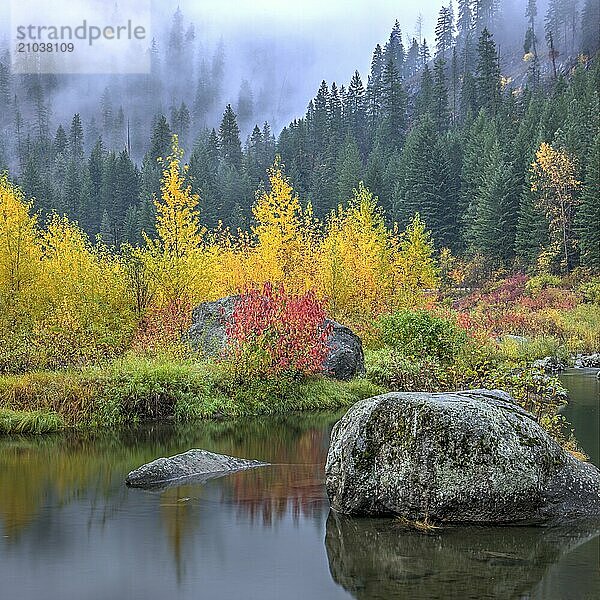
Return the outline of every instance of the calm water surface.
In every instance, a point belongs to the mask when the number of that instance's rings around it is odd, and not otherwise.
[[[160,599],[393,599],[503,599],[584,600],[600,598],[598,530],[592,525],[566,529],[461,527],[444,529],[429,536],[405,531],[389,519],[361,520],[330,515],[323,487],[323,470],[330,430],[338,415],[320,415],[199,424],[179,428],[166,424],[129,431],[100,432],[40,438],[0,438],[0,600]],[[193,447],[269,461],[277,466],[237,474],[200,485],[189,485],[151,492],[125,488],[123,480],[129,470],[156,457],[175,454]],[[590,458],[599,465],[599,386],[593,372],[567,372],[563,378],[573,397],[565,412]]]

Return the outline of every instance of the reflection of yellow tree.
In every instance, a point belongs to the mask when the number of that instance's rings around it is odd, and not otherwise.
[[[186,500],[190,498],[187,493],[187,486],[166,489],[161,495],[160,504],[161,520],[166,531],[167,537],[173,551],[177,572],[178,581],[183,580],[183,545],[186,532],[193,531],[193,524],[190,518],[190,506]]]
[[[124,432],[106,432],[73,433],[40,439],[0,440],[0,471],[2,478],[0,489],[0,523],[5,533],[13,537],[34,520],[49,496],[61,504],[67,504],[81,498],[84,492],[96,503],[99,498],[105,500],[107,513],[122,488],[124,478],[128,471],[159,456],[169,456],[195,447],[235,456],[255,458],[277,463],[304,463],[316,465],[314,473],[320,473],[326,451],[326,438],[323,430],[334,418],[326,416],[293,417],[292,423],[284,417],[218,423],[214,422],[195,423],[175,429],[167,426],[139,430],[132,436]],[[288,497],[306,497],[305,505],[309,502],[309,489],[299,490],[294,488],[293,475],[254,471],[260,478],[255,481],[237,484],[234,479],[225,481],[239,497],[240,506],[244,509],[251,504],[250,500],[265,496],[273,503],[278,496],[282,502]],[[180,552],[185,535],[189,535],[197,524],[189,519],[189,506],[183,501],[180,506],[164,506],[161,515],[174,552]],[[194,490],[182,488],[166,491],[161,499],[162,504],[177,504],[181,497],[198,495],[198,487]],[[281,487],[270,491],[281,482]]]

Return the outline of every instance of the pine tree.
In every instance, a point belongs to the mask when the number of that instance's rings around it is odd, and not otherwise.
[[[405,52],[402,40],[402,34],[399,22],[396,20],[391,33],[389,39],[384,48],[383,57],[383,65],[387,64],[390,59],[393,63],[395,68],[398,72],[400,77],[402,77],[404,68]]]
[[[559,51],[565,52],[574,51],[577,31],[578,27],[578,4],[577,0],[549,0],[548,7],[545,18],[545,29],[547,36],[551,37],[553,46]]]
[[[313,149],[314,156],[318,157],[322,156],[326,149],[327,145],[327,136],[329,120],[329,110],[330,96],[328,84],[323,79],[313,103],[313,112],[310,116],[310,122],[311,142]]]
[[[219,129],[219,145],[221,157],[225,164],[240,170],[242,166],[242,154],[240,136],[240,131],[237,122],[237,117],[229,103],[226,107]]]
[[[433,115],[435,125],[439,134],[445,132],[449,128],[450,114],[448,102],[448,95],[445,71],[445,64],[442,58],[438,58],[434,63],[434,81],[433,90],[434,106]]]
[[[424,68],[428,63],[431,57],[429,49],[427,44],[427,40],[424,38],[420,48],[419,60],[420,64],[420,68]]]
[[[219,167],[219,146],[218,137],[214,129],[209,132],[204,130],[197,140],[191,155],[187,176],[192,188],[193,193],[197,194],[202,198],[203,210],[203,222],[209,227],[216,227],[219,220],[223,218],[221,199],[217,187],[217,174]]]
[[[382,83],[384,66],[383,52],[379,43],[375,48],[371,63],[371,68],[368,82],[367,93],[367,110],[370,128],[373,131],[377,125],[380,115],[382,103],[382,91],[383,87]]]
[[[420,67],[419,62],[419,55],[420,49],[419,44],[416,38],[412,38],[410,46],[406,54],[404,69],[404,73],[406,78],[410,78],[416,74]]]
[[[237,114],[241,127],[245,129],[246,131],[254,113],[254,100],[252,90],[249,83],[246,79],[243,79],[239,89],[237,105]]]
[[[500,87],[500,71],[498,57],[495,44],[492,36],[487,29],[484,29],[479,39],[477,50],[478,57],[476,73],[477,93],[477,99],[478,107],[487,110],[490,115],[494,116],[499,109],[501,100]]]
[[[388,59],[384,71],[382,79],[382,119],[377,132],[377,139],[379,143],[388,148],[392,149],[400,147],[403,141],[406,125],[406,114],[407,98],[400,77],[393,60]]]
[[[431,229],[434,241],[441,247],[451,245],[455,234],[455,223],[456,207],[452,205],[449,183],[449,169],[447,159],[439,143],[435,124],[430,115],[426,114],[408,136],[402,155],[402,164],[403,178],[401,186],[402,204],[400,208],[400,224],[404,226],[408,225],[416,213],[419,213]]]
[[[11,86],[11,75],[8,66],[4,64],[4,62],[0,61],[0,125],[7,126],[10,121],[11,99],[12,99]]]
[[[537,0],[528,0],[527,6],[525,14],[528,20],[528,28],[526,34],[523,48],[525,54],[524,59],[529,62],[528,77],[529,81],[529,85],[535,89],[539,86],[540,71],[539,66],[539,61],[537,49],[537,37],[535,31],[535,26],[537,14]]]
[[[65,154],[68,145],[68,141],[67,136],[63,127],[60,124],[55,135],[54,144],[54,150],[55,154]]]
[[[483,171],[480,183],[471,200],[468,210],[468,220],[465,234],[470,252],[474,254],[482,254],[495,260],[505,262],[511,259],[514,246],[516,231],[516,220],[519,199],[516,193],[515,177],[512,166],[506,160],[498,142],[495,142],[488,153],[484,157]]]
[[[80,116],[78,113],[73,116],[69,132],[69,150],[70,156],[76,160],[82,160],[84,153],[83,147],[84,139],[83,129]]]
[[[328,100],[328,125],[327,130],[328,136],[328,142],[330,145],[332,154],[337,154],[338,147],[342,142],[342,131],[343,127],[342,116],[342,101],[336,83],[333,81]]]
[[[355,139],[362,155],[365,156],[367,152],[367,136],[365,128],[366,120],[366,103],[365,90],[359,72],[355,71],[348,88],[346,106],[346,111],[347,133]]]
[[[442,7],[439,12],[438,19],[435,30],[436,54],[436,58],[446,59],[453,45],[454,37],[454,29],[453,16],[450,7]]]
[[[434,84],[432,74],[427,63],[421,73],[421,81],[419,90],[415,100],[415,113],[418,118],[428,113],[433,113],[435,101],[434,98]]]
[[[63,191],[62,205],[67,216],[72,220],[78,220],[80,216],[80,205],[82,189],[82,182],[80,176],[80,168],[78,162],[74,159],[68,160]]]
[[[597,135],[593,144],[588,162],[584,180],[580,206],[577,216],[577,226],[580,239],[579,243],[580,249],[580,259],[582,266],[588,267],[597,272],[600,271],[600,135]]]
[[[362,178],[362,165],[358,146],[353,138],[348,137],[338,159],[336,171],[337,185],[337,198],[340,203],[345,201],[352,197],[352,190],[357,187]]]
[[[457,46],[462,51],[468,43],[469,44],[472,37],[473,23],[473,17],[471,9],[471,0],[458,0],[457,36]]]
[[[543,212],[536,204],[535,196],[531,190],[528,184],[523,191],[520,201],[518,217],[515,236],[515,254],[519,264],[524,266],[530,271],[534,271],[538,265],[538,259],[543,251],[548,245],[549,241],[548,228],[548,222]]]
[[[600,36],[598,33],[600,30],[600,3],[596,0],[584,0],[584,4],[581,16],[581,46],[583,50],[587,55],[591,56],[600,49]]]

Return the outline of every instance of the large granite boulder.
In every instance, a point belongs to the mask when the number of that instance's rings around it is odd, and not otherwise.
[[[207,356],[220,356],[224,351],[227,343],[226,328],[227,323],[231,321],[237,296],[229,296],[213,302],[206,302],[201,304],[192,311],[192,325],[188,332],[188,341],[195,347],[201,350]],[[323,366],[323,374],[339,380],[348,380],[354,377],[365,373],[364,357],[361,339],[350,329],[328,318],[323,326],[331,326],[332,332],[327,342],[329,352]]]
[[[126,479],[127,485],[132,487],[151,488],[159,487],[163,488],[174,484],[179,486],[185,479],[186,483],[203,483],[210,479],[223,476],[233,472],[269,465],[264,462],[233,457],[214,453],[200,449],[193,449],[183,453],[167,458],[159,458],[130,472]]]
[[[226,331],[226,325],[232,318],[233,313],[237,296],[228,296],[212,302],[205,302],[196,307],[192,313],[192,323],[187,336],[190,343],[196,348],[200,349],[209,357],[219,356],[225,349],[227,340]]]
[[[503,391],[473,390],[462,392],[437,394],[421,393],[391,393],[357,402],[333,428],[326,467],[326,485],[332,508],[342,513],[358,515],[399,515],[410,520],[430,519],[439,522],[504,523],[511,522],[550,522],[582,517],[600,517],[600,472],[595,466],[579,461],[560,447],[537,423],[534,417],[519,406]]]

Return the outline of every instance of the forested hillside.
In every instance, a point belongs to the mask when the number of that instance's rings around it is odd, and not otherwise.
[[[598,203],[598,1],[552,0],[538,12],[536,0],[524,2],[520,16],[508,15],[501,0],[461,0],[440,9],[433,40],[404,35],[409,28],[395,23],[388,39],[375,47],[369,74],[354,73],[345,84],[323,82],[304,115],[283,128],[277,138],[267,122],[252,127],[252,119],[268,113],[269,90],[259,98],[253,95],[254,82],[242,82],[237,100],[223,109],[220,126],[210,127],[220,109],[225,66],[223,46],[205,50],[198,64],[193,52],[195,31],[177,10],[163,51],[155,42],[151,48],[153,72],[108,86],[94,109],[84,105],[69,123],[55,124],[50,102],[69,76],[11,76],[6,55],[0,63],[0,160],[45,220],[55,211],[77,221],[90,236],[101,235],[104,242],[117,250],[123,242],[143,243],[142,232],[154,234],[155,210],[153,199],[160,197],[161,159],[169,154],[172,134],[177,133],[190,166],[185,176],[200,199],[201,221],[208,227],[250,228],[255,190],[266,182],[266,172],[278,152],[303,206],[310,203],[315,215],[324,221],[361,181],[378,198],[389,226],[407,227],[417,211],[431,231],[437,249],[448,248],[455,254],[481,257],[490,269],[498,265],[567,270],[579,264],[600,269],[600,209]],[[513,38],[506,37],[508,18]],[[508,44],[500,49],[497,34]],[[189,84],[193,62],[195,83]],[[251,131],[243,143],[241,131]]]

